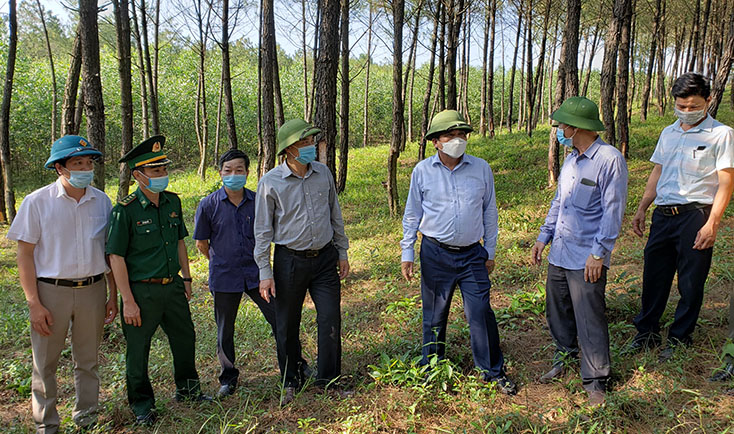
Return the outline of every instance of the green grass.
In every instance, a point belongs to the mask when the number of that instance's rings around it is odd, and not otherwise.
[[[720,393],[722,386],[706,383],[705,378],[718,364],[718,352],[725,339],[727,299],[734,285],[734,232],[731,206],[719,233],[704,304],[692,347],[661,366],[654,352],[631,357],[621,353],[635,332],[630,320],[639,308],[643,241],[631,233],[629,222],[641,196],[651,165],[649,159],[660,131],[673,119],[652,116],[645,125],[634,119],[631,132],[629,199],[623,231],[614,253],[606,291],[613,363],[613,385],[606,407],[592,411],[584,406],[586,398],[576,369],[554,384],[540,385],[536,380],[549,366],[553,351],[544,316],[545,267],[528,266],[527,256],[555,191],[546,187],[547,126],[537,130],[530,139],[524,133],[500,134],[495,140],[472,138],[467,152],[486,159],[494,169],[500,220],[497,266],[493,276],[492,302],[498,318],[508,372],[520,385],[520,394],[510,399],[479,380],[473,367],[468,329],[458,291],[452,309],[448,334],[448,358],[427,370],[416,365],[421,343],[420,285],[416,280],[409,284],[400,277],[401,218],[389,216],[385,187],[388,146],[350,149],[347,189],[340,197],[350,244],[351,276],[342,284],[343,368],[346,382],[356,387],[356,397],[342,400],[306,388],[290,407],[279,408],[279,376],[270,329],[251,300],[243,301],[237,322],[236,347],[241,377],[237,394],[218,404],[192,407],[173,402],[172,360],[164,333],[158,331],[151,350],[150,369],[161,417],[155,428],[158,432],[204,433],[231,432],[529,432],[732,432],[734,403]],[[9,433],[31,431],[29,383],[31,364],[28,318],[14,260],[15,245],[3,237],[0,241],[0,361],[0,421]],[[130,425],[132,418],[125,399],[123,338],[118,321],[107,327],[101,354],[103,412],[97,432],[146,432]],[[219,366],[215,354],[216,335],[211,298],[206,289],[207,263],[187,238],[195,283],[191,309],[197,332],[197,365],[206,392],[216,392]],[[195,206],[201,198],[219,186],[212,170],[204,183],[190,170],[171,173],[171,190],[181,193],[187,227],[192,231]],[[59,371],[60,411],[65,429],[72,433],[73,386],[71,352],[64,351]],[[316,364],[316,328],[313,304],[307,299],[302,326],[305,358]],[[409,144],[399,161],[398,180],[401,202],[405,201],[412,167],[417,163],[417,144]],[[674,289],[663,322],[670,322],[677,296]],[[725,101],[719,118],[731,124],[734,117]],[[39,185],[22,185],[19,191],[24,195]],[[113,198],[117,189],[112,178],[107,192]],[[254,189],[257,181],[252,176],[247,187]]]

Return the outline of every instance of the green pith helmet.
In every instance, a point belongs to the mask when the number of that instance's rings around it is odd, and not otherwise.
[[[289,146],[307,137],[322,132],[319,128],[313,126],[307,122],[301,119],[295,119],[285,122],[278,131],[277,136],[278,147],[277,154],[280,154]]]
[[[557,110],[552,113],[551,119],[555,121],[554,125],[561,123],[578,128],[591,131],[600,131],[605,129],[604,125],[599,119],[599,113],[597,105],[592,101],[587,98],[579,96],[574,96],[565,100]]]
[[[435,115],[431,121],[430,127],[426,133],[426,140],[430,140],[437,137],[442,133],[457,129],[466,131],[467,133],[473,131],[473,128],[467,123],[462,115],[457,110],[444,110]]]
[[[154,136],[147,139],[125,154],[119,161],[121,163],[126,163],[131,170],[136,168],[147,167],[153,167],[170,164],[170,161],[164,153],[162,149],[165,143],[165,136]]]

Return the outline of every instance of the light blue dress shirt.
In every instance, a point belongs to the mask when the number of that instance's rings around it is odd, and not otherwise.
[[[599,138],[580,156],[575,148],[566,158],[562,167],[555,196],[537,240],[545,244],[552,242],[547,260],[553,265],[571,270],[584,269],[587,258],[593,254],[604,258],[604,265],[610,267],[610,254],[619,235],[626,204],[628,172],[624,158],[618,150]]]
[[[493,175],[489,165],[485,160],[466,154],[453,170],[445,166],[436,154],[417,164],[412,173],[411,182],[403,219],[404,237],[400,243],[402,251],[402,261],[414,262],[414,244],[417,238],[417,231],[451,246],[467,246],[475,243],[482,239],[489,258],[494,260],[498,229],[498,220]]]

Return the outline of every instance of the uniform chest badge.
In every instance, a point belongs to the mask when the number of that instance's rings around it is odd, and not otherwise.
[[[152,224],[152,220],[150,219],[145,219],[147,220],[138,221],[136,222],[137,226],[142,226]]]
[[[169,216],[172,218],[177,218],[178,216],[178,214],[174,211],[172,212],[171,212]]]

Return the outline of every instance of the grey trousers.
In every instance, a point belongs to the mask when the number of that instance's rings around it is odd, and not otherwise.
[[[54,285],[38,281],[38,293],[42,304],[50,311],[53,318],[50,336],[42,336],[31,328],[31,338],[33,357],[32,388],[32,412],[38,433],[54,433],[58,431],[60,419],[56,409],[57,396],[56,372],[61,353],[65,346],[65,340],[70,328],[71,336],[72,355],[74,362],[74,381],[76,396],[76,403],[71,417],[77,425],[86,426],[96,421],[98,408],[99,385],[98,366],[98,351],[103,333],[106,296],[106,287],[105,278],[87,287],[75,288]]]
[[[549,264],[546,288],[546,317],[550,332],[556,345],[556,355],[565,353],[573,356],[581,352],[581,375],[584,387],[588,391],[605,391],[607,380],[611,372],[610,362],[608,326],[605,311],[605,292],[607,269],[603,267],[600,279],[594,283],[584,282],[584,270],[569,270]]]

